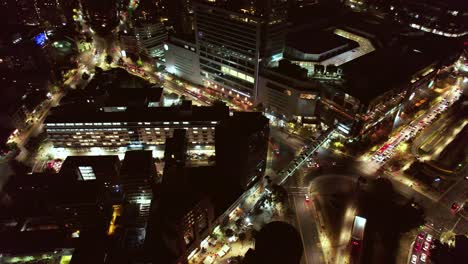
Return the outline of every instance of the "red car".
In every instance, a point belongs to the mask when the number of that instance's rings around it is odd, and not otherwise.
[[[455,202],[454,202],[451,207],[451,211],[454,215],[455,214],[459,211],[460,211],[462,206],[459,203]]]

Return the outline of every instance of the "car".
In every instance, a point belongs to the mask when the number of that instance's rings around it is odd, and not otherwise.
[[[411,264],[416,264],[417,263],[417,259],[418,259],[417,255],[413,254],[411,257]]]
[[[426,233],[424,232],[422,232],[418,234],[417,238],[420,239],[424,239],[426,235]]]
[[[462,206],[459,203],[455,202],[454,202],[451,207],[451,209],[450,209],[453,214],[455,214],[460,211]]]
[[[420,259],[422,262],[426,262],[427,258],[427,254],[423,253],[421,253]]]
[[[433,239],[432,235],[428,234],[427,233],[426,240],[426,241],[430,243],[431,241],[432,243],[432,237]]]
[[[428,251],[430,247],[430,243],[428,242],[424,242],[423,249],[424,251]]]
[[[310,202],[310,198],[309,195],[306,194],[305,196],[305,200],[307,203]]]
[[[421,248],[421,242],[420,241],[416,241],[413,248],[414,248],[414,251],[419,251]]]

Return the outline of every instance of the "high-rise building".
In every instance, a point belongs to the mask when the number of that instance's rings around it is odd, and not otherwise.
[[[153,161],[152,152],[150,151],[128,151],[125,155],[120,173],[121,175],[121,179],[122,189],[124,193],[126,202],[127,202],[135,206],[137,211],[136,226],[141,227],[145,227],[150,213],[151,202],[153,198],[152,185],[153,178],[156,176],[156,168]]]
[[[58,27],[66,25],[66,21],[65,16],[63,12],[63,8],[61,0],[34,0],[34,5],[39,21],[43,24],[47,26]]]
[[[32,25],[38,25],[39,21],[34,4],[30,2],[34,1],[24,0],[5,0],[0,2],[1,11],[0,9],[1,14],[0,19],[4,22],[9,24]]]
[[[171,36],[166,43],[165,50],[165,56],[166,70],[170,73],[175,75],[183,79],[199,85],[202,84],[200,72],[200,66],[199,57],[197,53],[196,45],[194,40],[185,40],[179,37]]]
[[[269,120],[259,112],[236,112],[231,118],[222,122],[217,126],[216,145],[216,164],[225,176],[225,182],[230,182],[234,187],[246,190],[263,177],[266,167],[266,162],[268,146],[269,128]],[[231,165],[236,163],[236,167]],[[226,172],[226,168],[231,168],[227,171]]]
[[[84,15],[93,30],[100,34],[105,35],[110,33],[117,26],[119,21],[118,14],[118,1],[110,0],[103,0],[99,1],[89,0],[82,0],[81,2],[83,7]]]
[[[167,40],[168,34],[165,28],[163,23],[158,21],[154,21],[152,22],[140,22],[135,24],[134,31],[135,36],[139,44],[139,47],[146,50],[147,54],[151,57],[155,58],[162,58],[164,54],[163,44]]]
[[[165,20],[168,27],[172,28],[176,35],[180,36],[183,35],[193,35],[194,21],[192,0],[162,0],[165,12],[161,14],[164,20]]]
[[[201,74],[208,85],[218,88],[227,95],[239,97],[246,101],[255,102],[257,98],[257,87],[258,75],[261,61],[269,61],[281,55],[283,48],[287,15],[286,1],[275,1],[227,1],[211,3],[194,2],[196,40],[198,53],[200,57]]]

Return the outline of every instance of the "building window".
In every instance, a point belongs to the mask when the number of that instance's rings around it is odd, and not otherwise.
[[[79,172],[83,180],[95,180],[96,178],[95,174],[94,173],[93,168],[90,166],[78,166]],[[82,145],[84,145],[83,143]]]
[[[307,94],[303,93],[301,94],[300,95],[300,99],[311,100],[312,100],[316,99],[316,95],[314,94]]]

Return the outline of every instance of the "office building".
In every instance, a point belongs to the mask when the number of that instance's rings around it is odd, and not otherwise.
[[[50,27],[61,27],[67,24],[62,3],[63,0],[34,0],[34,6],[36,10],[37,16],[40,22],[44,25]]]
[[[243,113],[236,113],[228,119],[220,121],[216,129],[216,160],[215,165],[205,166],[193,166],[187,159],[187,135],[185,130],[176,130],[172,138],[167,140],[164,159],[165,163],[164,172],[160,188],[160,198],[151,217],[148,233],[148,249],[154,261],[164,263],[187,263],[193,254],[202,247],[206,247],[209,236],[218,224],[223,222],[226,211],[239,196],[248,188],[263,177],[265,171],[269,131],[267,119],[260,113]]]
[[[105,239],[112,214],[112,207],[106,198],[106,194],[96,182],[84,181],[71,181],[65,180],[56,174],[34,174],[30,175],[17,175],[13,176],[3,190],[11,202],[0,204],[0,219],[0,250],[2,254],[2,261],[10,261],[15,262],[19,261],[57,263],[69,262],[73,259],[79,263],[103,263]]]
[[[188,254],[200,244],[201,240],[211,233],[215,216],[214,212],[213,199],[210,188],[210,181],[214,180],[213,167],[205,167],[201,170],[187,166],[187,139],[185,130],[179,129],[174,131],[174,135],[167,140],[164,156],[165,165],[163,177],[159,190],[159,201],[151,218],[148,230],[149,238],[147,247],[154,261],[159,263],[186,263]]]
[[[73,105],[53,109],[51,114],[45,119],[45,125],[49,138],[55,147],[88,149],[94,147],[117,149],[121,147],[139,147],[161,145],[165,143],[166,139],[171,136],[176,128],[187,129],[190,146],[203,145],[214,145],[216,124],[230,115],[227,106],[218,106],[202,107],[192,106],[188,100],[182,106],[129,109],[117,112],[104,112],[92,106],[87,107],[83,106],[80,112],[76,112]]]
[[[165,20],[165,24],[178,36],[186,36],[193,35],[194,23],[194,14],[192,0],[161,0],[162,4],[165,8],[161,9],[166,11],[162,15],[163,19]]]
[[[236,112],[231,118],[220,123],[216,129],[217,133],[216,138],[216,165],[225,173],[226,181],[243,190],[247,190],[252,185],[263,177],[265,171],[268,146],[269,128],[269,120],[259,112]],[[231,165],[236,163],[236,167]],[[225,171],[226,167],[230,170]]]
[[[200,57],[201,73],[204,83],[223,92],[228,96],[242,98],[245,102],[252,103],[256,102],[258,94],[257,88],[258,84],[258,76],[260,68],[260,61],[271,61],[283,52],[284,38],[286,31],[286,6],[285,1],[260,1],[236,3],[228,2],[210,4],[197,2],[194,3],[195,22],[195,33],[198,53]]]
[[[175,36],[171,36],[165,44],[165,59],[166,71],[178,77],[191,82],[195,84],[200,85],[203,83],[200,74],[200,62],[198,53],[196,48],[196,44],[194,40],[187,39],[187,40]]]
[[[12,25],[24,25],[35,26],[39,25],[39,20],[35,9],[33,4],[31,4],[32,0],[5,0],[0,3],[0,11],[1,15],[0,18],[4,23]]]
[[[145,227],[150,213],[151,203],[153,196],[153,191],[152,189],[156,174],[156,170],[151,151],[128,151],[125,155],[120,173],[122,189],[125,197],[125,201],[130,204],[130,206],[135,207],[138,213],[134,222],[136,227]]]
[[[81,2],[83,9],[83,14],[85,19],[90,25],[93,30],[99,34],[104,36],[110,33],[117,26],[119,22],[118,11],[118,6],[120,1],[108,0],[97,1],[91,0],[83,0]]]
[[[356,54],[363,45],[358,44],[358,42],[340,35],[352,34],[343,30],[327,31],[300,30],[289,34],[287,40],[283,57],[300,66],[308,70],[308,75],[313,76],[316,78],[331,79],[340,74],[336,69],[334,75],[326,73],[334,70],[328,68],[332,68],[335,66],[339,66],[347,62],[356,58]],[[369,48],[366,53],[373,51],[373,48]],[[318,67],[313,67],[316,65],[321,65]],[[303,37],[305,36],[314,36],[312,37]]]
[[[468,6],[465,1],[461,0],[406,0],[396,5],[390,7],[390,11],[398,21],[406,24],[413,28],[423,31],[442,36],[456,38],[464,36],[468,34]]]
[[[140,21],[135,24],[134,29],[134,33],[140,47],[145,50],[148,55],[153,58],[158,58],[162,59],[164,54],[163,46],[168,37],[168,34],[163,23],[158,21]]]
[[[304,123],[316,121],[316,107],[320,97],[321,91],[321,84],[308,78],[308,70],[284,60],[280,60],[278,67],[264,67],[261,72],[259,78],[259,99],[265,111],[281,120],[295,120]]]
[[[101,156],[68,156],[63,163],[60,170],[60,174],[64,177],[70,178],[70,180],[87,181],[98,181],[105,185],[114,185],[119,183],[119,173],[121,164],[118,156],[106,155]]]

